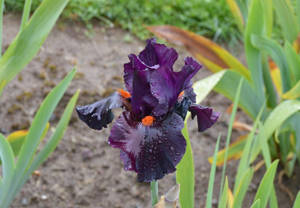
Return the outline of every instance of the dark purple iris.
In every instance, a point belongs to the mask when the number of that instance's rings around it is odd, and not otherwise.
[[[115,122],[112,127],[108,142],[112,147],[120,149],[120,156],[126,170],[132,170],[137,172],[139,181],[149,182],[155,180],[161,179],[164,175],[174,172],[177,165],[185,153],[186,141],[181,132],[184,125],[184,120],[188,111],[190,111],[193,119],[197,115],[198,130],[203,131],[213,125],[219,117],[218,113],[214,112],[211,108],[205,107],[195,104],[196,96],[192,88],[191,78],[203,67],[192,58],[188,56],[185,60],[185,64],[180,72],[173,71],[173,65],[177,59],[178,55],[174,48],[169,48],[162,44],[158,44],[153,38],[147,41],[147,47],[137,56],[133,54],[129,55],[130,62],[124,65],[124,79],[127,90],[120,90],[109,97],[90,105],[81,106],[76,109],[81,120],[83,121],[91,128],[99,130],[111,123],[114,117],[112,111],[113,108],[123,107],[125,109]]]

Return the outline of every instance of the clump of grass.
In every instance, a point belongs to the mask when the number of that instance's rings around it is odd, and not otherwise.
[[[168,24],[177,26],[200,34],[219,42],[235,42],[241,38],[241,36],[235,24],[225,0],[221,0],[217,1],[213,0],[191,0],[187,1],[183,0],[167,0],[163,1],[159,0],[154,0],[150,1],[146,0],[135,1],[125,0],[71,0],[63,14],[64,18],[65,17],[82,21],[89,25],[93,19],[97,19],[106,24],[110,25],[115,24],[119,25],[124,29],[128,30],[140,38],[145,39],[149,37],[149,32],[145,30],[144,25],[155,25]],[[14,1],[16,0],[6,0],[6,11],[22,11],[24,2],[24,0]],[[37,7],[42,0],[33,0],[32,7],[33,11]]]

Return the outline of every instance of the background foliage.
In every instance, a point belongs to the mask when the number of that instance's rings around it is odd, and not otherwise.
[[[191,0],[187,1],[183,0],[142,0],[138,1],[122,0],[71,0],[67,7],[63,13],[63,17],[67,18],[76,19],[83,21],[89,25],[92,19],[97,19],[110,26],[114,24],[120,25],[123,29],[127,29],[142,39],[149,37],[149,32],[145,30],[144,25],[155,25],[168,24],[177,26],[181,28],[193,31],[201,35],[214,39],[214,41],[223,42],[235,43],[241,36],[234,21],[231,13],[226,3],[226,0]],[[22,11],[24,0],[6,0],[6,11]],[[34,10],[42,0],[32,0],[32,9]]]

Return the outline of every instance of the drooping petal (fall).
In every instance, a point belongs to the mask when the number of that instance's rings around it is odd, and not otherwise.
[[[201,106],[196,104],[192,104],[189,108],[190,113],[191,111],[192,119],[196,116],[197,116],[198,130],[201,132],[209,128],[216,122],[220,115],[221,114],[212,110],[214,109],[207,107]]]
[[[97,130],[101,130],[102,128],[106,128],[108,124],[112,122],[114,116],[111,110],[115,108],[118,108],[122,106],[122,98],[119,94],[119,93],[115,92],[110,96],[94,103],[89,105],[82,106],[78,106],[77,105],[76,110],[80,119],[84,122],[91,128]]]
[[[113,147],[121,149],[121,158],[124,164],[124,169],[135,170],[138,174],[138,181],[148,182],[155,180],[161,179],[163,176],[176,170],[176,166],[184,155],[186,143],[181,131],[183,127],[183,121],[181,117],[175,113],[170,114],[165,120],[154,122],[152,126],[144,126],[142,123],[131,120],[131,116],[129,112],[123,112],[123,114],[117,119],[112,128],[110,137],[109,138],[109,144]]]

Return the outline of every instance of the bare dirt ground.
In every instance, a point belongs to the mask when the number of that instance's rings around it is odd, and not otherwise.
[[[82,89],[78,104],[83,105],[97,100],[111,93],[114,89],[123,87],[122,78],[123,64],[128,62],[127,54],[132,53],[137,53],[144,47],[145,43],[134,38],[128,43],[128,33],[119,29],[108,29],[95,25],[93,34],[86,35],[87,31],[84,26],[74,23],[59,22],[48,38],[37,56],[16,79],[7,86],[1,98],[0,117],[1,121],[0,130],[7,134],[15,130],[28,128],[41,101],[52,88],[76,65],[78,70],[77,74],[55,113],[51,119],[51,133],[60,117],[62,111],[68,100],[77,89]],[[107,143],[109,128],[99,132],[87,128],[83,123],[78,121],[75,112],[64,137],[58,147],[52,155],[39,169],[40,175],[33,176],[24,187],[13,203],[12,208],[21,208],[25,207],[36,208],[120,208],[125,207],[135,208],[150,207],[150,201],[149,184],[137,182],[135,173],[125,171],[119,158],[119,150],[111,148]],[[222,133],[224,143],[229,117],[225,112],[230,103],[227,99],[212,92],[202,104],[211,106],[216,110],[222,113],[222,117],[214,127],[202,134],[197,132],[196,121],[190,122],[189,128],[195,161],[196,183],[196,207],[203,207],[205,203],[210,167],[208,159],[213,153],[218,134]],[[4,47],[8,45],[16,34],[19,28],[20,16],[9,14],[4,17]],[[294,194],[300,189],[300,172],[298,169],[290,181],[285,178],[284,182]],[[255,176],[244,207],[249,207],[249,203],[252,199],[264,170],[260,170]],[[159,182],[160,193],[164,193],[175,184],[175,174],[166,177]],[[286,194],[277,188],[280,207],[291,207],[291,203]],[[236,169],[238,163],[233,161],[229,163],[227,174],[232,188]],[[180,57],[176,68],[183,66],[183,58],[189,55],[179,48]],[[195,80],[209,75],[209,71],[201,70]],[[221,169],[217,169],[216,189],[217,193]],[[241,120],[251,124],[244,114],[240,114]],[[242,133],[234,131],[233,139]],[[213,200],[217,203],[217,194]]]

